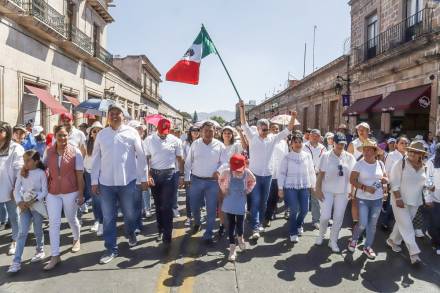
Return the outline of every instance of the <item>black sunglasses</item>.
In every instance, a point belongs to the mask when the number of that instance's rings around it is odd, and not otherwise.
[[[338,169],[339,171],[338,175],[341,176],[343,176],[344,175],[343,170],[343,166],[342,165],[338,165]]]

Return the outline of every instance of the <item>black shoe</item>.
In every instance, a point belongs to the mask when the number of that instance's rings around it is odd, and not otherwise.
[[[159,233],[156,239],[157,242],[161,242],[163,239],[163,234],[161,233]]]
[[[224,225],[220,225],[218,232],[218,234],[220,238],[224,236],[225,232]]]
[[[382,223],[381,225],[381,229],[386,232],[389,231],[389,226],[385,224]]]
[[[199,225],[194,225],[194,226],[192,230],[192,234],[197,234],[200,230],[201,232],[201,226]]]
[[[271,220],[266,219],[265,221],[264,219],[263,226],[264,227],[270,227],[271,225]]]
[[[203,243],[204,241],[205,245],[211,245],[215,242],[214,241],[212,237],[210,238],[203,238]]]

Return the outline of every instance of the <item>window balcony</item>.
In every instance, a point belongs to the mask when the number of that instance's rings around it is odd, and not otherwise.
[[[106,0],[87,0],[87,2],[107,23],[110,23],[114,21],[113,17],[110,14],[108,10],[108,6],[106,2]]]
[[[432,32],[432,24],[433,12],[431,8],[426,8],[411,16],[404,20],[400,23],[389,28],[375,37],[368,40],[363,44],[353,49],[354,59],[354,64],[356,65],[365,62],[382,54],[387,53],[402,47],[403,45],[416,40]]]
[[[9,12],[22,12],[24,9],[24,4],[25,0],[0,0],[0,11]],[[10,11],[6,11],[6,9],[8,10]]]
[[[64,15],[56,10],[43,0],[29,0],[26,4],[27,11],[29,15],[39,20],[43,27],[50,33],[52,31],[57,33],[64,38],[66,36],[65,25],[64,19],[65,19]]]

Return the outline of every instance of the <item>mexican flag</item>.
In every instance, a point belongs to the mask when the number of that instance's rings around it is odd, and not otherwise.
[[[199,81],[199,71],[201,60],[212,53],[216,53],[215,48],[205,28],[202,26],[201,30],[197,37],[190,48],[186,52],[180,61],[179,61],[167,72],[166,76],[166,80],[197,85]]]

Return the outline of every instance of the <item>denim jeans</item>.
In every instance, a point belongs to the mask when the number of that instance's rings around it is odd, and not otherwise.
[[[0,223],[6,224],[4,223],[8,222],[8,215],[6,205],[5,203],[0,203]]]
[[[386,212],[382,213],[382,218],[381,223],[386,226],[389,227],[394,217],[393,212],[391,205],[391,200],[389,195],[386,201],[383,205],[383,206]]]
[[[191,206],[190,201],[190,189],[189,187],[185,187],[185,194],[186,200],[185,198],[186,210],[186,215],[188,219],[192,218]]]
[[[310,208],[312,216],[312,223],[319,223],[320,221],[320,209],[319,200],[313,196],[310,196]]]
[[[379,216],[381,211],[382,203],[382,199],[370,200],[358,199],[359,205],[359,222],[356,226],[354,230],[353,236],[353,240],[357,241],[365,229],[366,233],[366,238],[365,242],[364,247],[371,247],[374,241],[376,231],[376,227]]]
[[[86,196],[92,199],[92,209],[95,221],[97,221],[101,224],[103,223],[103,219],[100,198],[102,197],[92,194],[91,189],[91,174],[87,172],[84,172],[85,183],[85,187],[84,194],[86,199]]]
[[[310,190],[305,188],[303,189],[285,188],[284,191],[285,201],[288,206],[290,211],[289,222],[289,236],[298,235],[298,229],[303,225],[304,219],[308,212],[309,202]]]
[[[168,171],[157,172],[153,171],[151,172],[155,185],[151,189],[155,204],[156,208],[156,218],[157,222],[158,232],[163,234],[163,242],[170,242],[172,237],[173,223],[173,210],[175,185],[174,184],[175,178],[174,171],[170,170]]]
[[[116,225],[117,213],[117,205],[118,201],[121,209],[124,217],[124,225],[125,231],[128,237],[132,237],[134,235],[134,231],[136,227],[137,215],[135,204],[136,204],[136,181],[134,180],[127,185],[123,186],[107,186],[100,184],[100,189],[101,205],[103,216],[103,235],[105,248],[110,252],[118,253],[117,240],[117,229]]]
[[[6,202],[5,203],[6,207],[10,224],[11,225],[12,235],[12,240],[15,241],[17,240],[19,232],[19,218],[18,209],[16,204],[15,201],[11,200]]]
[[[255,175],[256,179],[256,184],[250,195],[251,199],[251,205],[250,214],[251,226],[254,231],[259,228],[264,219],[266,210],[272,176],[259,176]]]
[[[219,190],[219,186],[216,180],[210,180],[197,178],[192,175],[191,180],[190,195],[191,211],[193,215],[195,225],[200,225],[201,221],[201,216],[200,209],[203,204],[204,199],[206,203],[207,219],[207,226],[203,237],[205,240],[213,238],[213,231],[215,223],[216,216],[217,202],[217,198]]]
[[[278,199],[278,188],[277,179],[272,179],[271,182],[269,196],[267,202],[267,207],[265,215],[265,219],[266,221],[270,221],[275,213],[276,211]]]
[[[142,195],[142,191],[140,187],[136,185],[135,202],[135,210],[137,219],[136,222],[136,229],[142,230],[143,226],[142,217],[142,207],[143,205],[142,200],[143,202]]]
[[[20,221],[20,231],[18,235],[15,255],[13,261],[20,264],[26,242],[30,226],[32,221],[33,226],[33,230],[36,238],[36,252],[44,252],[44,236],[42,224],[44,219],[42,215],[38,212],[27,209],[27,210],[21,213],[19,223]]]
[[[150,211],[151,207],[151,200],[150,202],[151,196],[151,192],[149,188],[148,190],[144,191],[142,191],[142,207],[145,211],[146,210]]]

